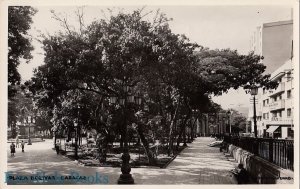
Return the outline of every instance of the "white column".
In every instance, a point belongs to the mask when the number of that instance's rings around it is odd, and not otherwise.
[[[288,127],[281,127],[282,138],[284,139],[288,137]]]

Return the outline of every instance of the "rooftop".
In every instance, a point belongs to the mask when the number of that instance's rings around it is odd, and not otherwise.
[[[277,26],[286,25],[293,24],[293,20],[288,20],[286,21],[279,21],[275,22],[265,23],[264,22],[263,27],[270,27]]]

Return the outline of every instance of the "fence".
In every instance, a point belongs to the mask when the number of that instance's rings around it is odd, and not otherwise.
[[[259,138],[246,137],[232,136],[224,136],[224,141],[239,147],[267,160],[270,162],[275,164],[283,168],[287,169],[294,170],[294,141],[292,140],[281,139]]]

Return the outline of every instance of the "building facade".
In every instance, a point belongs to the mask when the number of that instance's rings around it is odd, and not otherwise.
[[[277,69],[286,61],[291,57],[293,38],[293,20],[286,21],[282,21],[267,23],[262,24],[261,26],[257,27],[250,40],[250,50],[254,51],[255,54],[260,55],[264,57],[263,64],[267,66],[265,72],[269,74],[273,73]]]
[[[230,124],[233,124],[233,118],[225,111],[226,112],[210,113],[204,113],[197,119],[196,124],[196,131],[198,136],[210,136],[216,134],[225,134],[225,133],[229,134],[231,130],[231,128]]]
[[[293,138],[294,127],[293,120],[294,105],[293,102],[294,85],[293,74],[294,69],[292,60],[288,60],[280,67],[271,74],[271,79],[280,83],[276,89],[270,90],[259,89],[256,98],[256,110],[257,114],[256,117],[257,119],[258,137],[265,137],[280,138],[284,139],[289,138]],[[252,123],[251,126],[251,131],[254,131],[253,116],[253,105],[249,112],[249,117]],[[250,102],[253,103],[253,100]]]
[[[287,138],[293,138],[293,92],[294,88],[293,79],[293,73],[294,67],[293,60],[293,20],[289,20],[287,21],[282,21],[262,24],[261,26],[257,27],[250,41],[250,48],[256,54],[263,56],[265,58],[261,61],[266,67],[265,74],[271,74],[271,79],[278,82],[279,86],[273,90],[267,90],[259,89],[257,93],[255,103],[251,97],[250,101],[251,105],[249,111],[248,120],[251,121],[251,132],[254,133],[253,104],[254,102],[256,106],[256,116],[258,133],[258,137]]]

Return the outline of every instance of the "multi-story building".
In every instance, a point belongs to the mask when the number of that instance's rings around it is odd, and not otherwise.
[[[251,38],[250,43],[250,50],[254,51],[255,54],[260,55],[264,57],[263,62],[267,67],[265,72],[270,74],[278,68],[286,61],[290,59],[292,50],[293,30],[293,20],[289,20],[287,21],[282,21],[267,23],[262,24],[261,26],[257,27]]]
[[[262,26],[257,27],[251,39],[251,49],[256,54],[263,56],[265,58],[261,61],[266,67],[265,73],[271,74],[272,80],[280,82],[276,90],[267,90],[259,89],[256,98],[256,110],[258,133],[258,137],[267,137],[284,138],[293,137],[293,105],[292,101],[293,97],[293,63],[292,59],[293,55],[293,20],[283,21],[262,24]],[[251,104],[248,117],[251,122],[251,131],[254,132],[253,111],[253,100],[250,100]]]
[[[293,60],[288,60],[288,61],[272,73],[271,76],[272,80],[277,81],[279,84],[277,88],[272,90],[267,90],[259,89],[256,102],[257,121],[258,135],[259,137],[286,138],[293,138],[293,108],[294,110],[293,101],[293,92],[294,88],[293,79]],[[253,122],[253,106],[249,112],[249,117]],[[252,131],[254,131],[253,124],[252,122]]]

